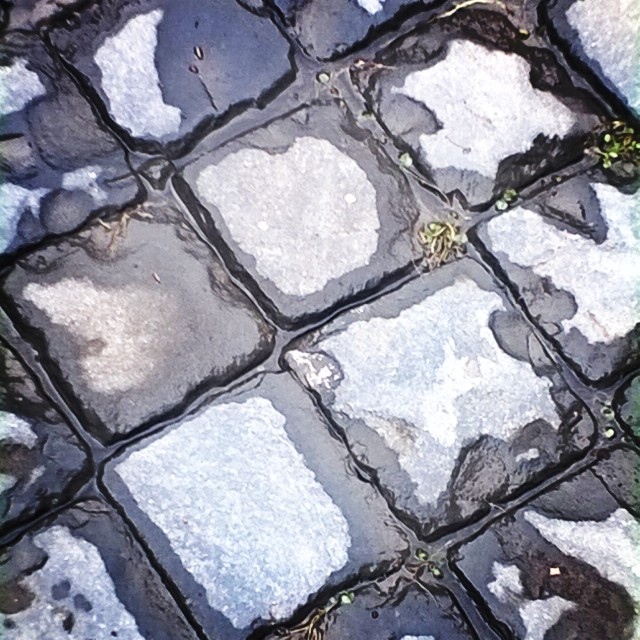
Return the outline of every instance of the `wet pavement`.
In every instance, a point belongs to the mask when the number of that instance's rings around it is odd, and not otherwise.
[[[490,0],[464,3],[366,0],[65,1],[19,0],[0,4],[0,637],[19,640],[107,639],[632,640],[640,640],[640,137],[639,49],[640,9],[636,0]]]

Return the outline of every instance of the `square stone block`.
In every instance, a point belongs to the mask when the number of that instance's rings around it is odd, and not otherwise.
[[[247,10],[234,0],[210,0],[204,3],[199,0],[120,0],[109,3],[95,3],[85,9],[75,23],[61,25],[52,32],[51,39],[65,61],[74,67],[102,103],[113,122],[130,141],[144,150],[156,151],[164,147],[171,152],[177,152],[196,138],[204,129],[219,125],[231,116],[251,106],[260,107],[290,83],[294,75],[289,43],[267,17]]]
[[[179,213],[168,206],[158,206],[126,212],[107,228],[97,224],[74,236],[59,241],[20,260],[1,285],[10,298],[10,312],[32,329],[29,335],[38,349],[47,354],[47,365],[59,387],[83,419],[85,427],[104,441],[111,441],[138,429],[170,411],[204,387],[222,385],[265,358],[271,350],[274,332],[245,295],[229,279],[220,263],[182,220]]]
[[[374,473],[387,499],[425,535],[463,522],[487,510],[492,503],[504,499],[586,448],[594,426],[556,369],[546,357],[537,339],[479,264],[465,259],[415,280],[372,303],[354,309],[293,344],[285,356],[287,364],[320,401],[343,432],[355,456]]]
[[[191,190],[186,189],[181,180],[177,181],[177,189],[214,242],[219,236],[224,244],[220,247],[241,276],[245,275],[257,285],[279,322],[289,326],[317,318],[347,299],[357,296],[406,268],[419,254],[412,241],[413,229],[420,214],[415,198],[405,178],[390,159],[344,109],[331,104],[297,111],[291,115],[233,141],[210,153],[206,153],[186,168],[183,175]]]
[[[0,343],[0,529],[3,533],[15,525],[56,506],[61,500],[69,498],[73,490],[87,477],[89,470],[86,452],[81,443],[59,413],[43,395],[14,354]]]
[[[227,640],[247,637],[261,624],[285,620],[321,590],[387,569],[406,553],[407,543],[404,532],[374,488],[359,477],[343,444],[332,434],[308,394],[287,374],[269,374],[199,409],[165,431],[139,443],[109,464],[104,478],[109,491],[121,505],[174,582],[207,634]]]
[[[78,503],[38,529],[28,533],[15,544],[2,550],[0,557],[3,572],[0,576],[0,622],[3,640],[85,640],[89,639],[104,640],[193,640],[197,637],[182,615],[142,551],[116,514],[103,503],[92,500]]]
[[[553,207],[556,218],[539,215],[538,210],[546,214],[543,197],[542,208],[526,203],[490,220],[478,235],[488,251],[494,254],[504,272],[517,289],[519,298],[524,302],[533,318],[553,340],[586,378],[592,381],[605,381],[618,371],[632,366],[638,362],[638,324],[640,320],[638,289],[640,281],[640,236],[638,230],[638,209],[640,205],[640,192],[626,194],[609,184],[591,183],[584,177],[569,182],[548,194],[558,200],[557,191],[572,194],[584,213],[584,224],[574,228],[558,217],[565,210],[562,204]]]
[[[1,255],[11,253],[48,235],[62,234],[74,230],[96,213],[112,211],[139,198],[139,187],[126,162],[124,151],[113,136],[98,121],[91,107],[64,70],[47,52],[39,38],[23,36],[5,37],[0,47],[0,83],[3,93],[0,109],[0,151],[2,174],[0,185],[0,265],[8,260]]]
[[[369,64],[353,74],[370,107],[393,137],[399,147],[410,152],[417,167],[445,193],[459,195],[472,207],[480,207],[506,190],[516,188],[582,157],[586,136],[599,123],[593,105],[583,91],[575,88],[570,78],[549,50],[525,44],[516,26],[500,13],[486,10],[455,12],[451,17],[419,25],[414,31],[392,43],[375,56],[373,70]]]
[[[606,638],[638,638],[640,629],[640,556],[638,549],[640,523],[623,501],[618,503],[597,477],[601,477],[609,488],[611,464],[606,462],[573,478],[489,527],[482,535],[460,549],[457,565],[478,592],[511,637],[521,640],[554,640],[580,638],[595,640]],[[625,473],[628,477],[640,463],[638,456],[631,452],[615,454],[616,474]]]

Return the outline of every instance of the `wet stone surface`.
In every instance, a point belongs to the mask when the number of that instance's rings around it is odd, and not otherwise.
[[[282,13],[293,33],[308,54],[322,60],[333,59],[345,54],[393,19],[420,4],[427,7],[436,4],[433,0],[419,3],[414,0],[313,0],[308,1],[294,0],[274,0],[275,4]]]
[[[640,235],[637,217],[639,193],[623,193],[611,185],[587,182],[586,178],[579,178],[555,190],[575,195],[584,213],[584,224],[574,228],[559,220],[545,217],[528,208],[518,207],[494,218],[487,224],[480,237],[517,287],[519,294],[533,317],[550,336],[557,340],[564,352],[590,380],[600,380],[637,361],[637,324],[640,319],[639,295],[640,279]],[[555,210],[562,216],[563,207],[561,203]]]
[[[581,156],[584,135],[598,122],[584,96],[573,87],[569,78],[550,53],[524,44],[517,28],[502,15],[488,11],[476,11],[472,20],[461,21],[457,16],[421,26],[407,36],[393,43],[374,58],[379,70],[364,69],[357,80],[372,109],[394,137],[398,146],[410,150],[418,167],[446,193],[459,192],[471,206],[482,204],[509,188],[516,187]]]
[[[225,0],[214,0],[205,4],[196,0],[185,0],[177,3],[166,0],[140,0],[93,5],[83,12],[77,25],[60,27],[52,35],[53,43],[91,86],[115,123],[130,140],[147,149],[165,145],[172,151],[181,147],[180,142],[243,107],[260,106],[289,83],[293,74],[287,41],[269,20],[249,12],[236,2]]]
[[[390,160],[344,110],[335,104],[302,110],[200,158],[186,169],[184,178],[193,191],[187,191],[178,181],[178,189],[212,239],[220,233],[232,261],[258,285],[269,306],[283,323],[292,324],[320,315],[344,300],[351,298],[407,267],[418,255],[408,240],[420,214],[418,206],[406,181]],[[202,206],[193,200],[194,193]]]
[[[260,621],[278,621],[289,616],[322,588],[387,567],[407,550],[402,531],[371,486],[355,477],[345,451],[304,392],[288,374],[262,376],[247,387],[210,404],[163,433],[141,443],[108,466],[105,480],[109,490],[138,527],[147,543],[153,547],[165,569],[188,600],[197,619],[211,637],[242,638]]]
[[[638,41],[638,25],[640,21],[640,6],[633,0],[610,0],[605,3],[594,0],[553,0],[547,9],[555,27],[568,49],[593,73],[597,75],[607,88],[611,91],[638,115],[640,111],[640,82],[637,71],[637,63],[640,52],[640,45]]]
[[[64,497],[69,497],[89,471],[85,453],[79,442],[61,416],[42,395],[15,356],[0,344],[0,461],[0,529],[3,533],[11,527],[58,504]]]
[[[326,604],[322,609],[324,613],[317,619],[317,611],[307,620],[281,635],[268,636],[270,640],[283,636],[291,640],[301,640],[310,637],[310,629],[322,629],[322,637],[326,640],[387,640],[391,638],[399,640],[470,640],[475,637],[446,590],[433,586],[427,588],[403,579],[396,583],[389,593],[383,591],[376,585],[364,587],[353,592],[353,603],[340,606],[338,602]]]
[[[527,327],[499,296],[485,272],[468,259],[413,282],[374,303],[354,309],[296,343],[285,359],[303,383],[316,393],[345,434],[356,457],[375,470],[379,482],[395,507],[417,522],[424,534],[470,517],[587,445],[593,424],[580,416],[579,406]]]
[[[59,65],[55,63],[38,40],[18,35],[5,39],[0,46],[0,82],[3,92],[0,108],[0,168],[2,175],[0,182],[0,265],[4,260],[2,255],[41,240],[44,236],[72,231],[96,213],[115,209],[133,201],[138,195],[138,186],[126,163],[124,153],[113,136],[100,126],[90,106]]]
[[[640,377],[636,375],[623,389],[621,394],[617,398],[617,407],[618,414],[623,422],[637,438],[640,438]]]
[[[40,347],[46,334],[49,363],[53,375],[85,419],[84,424],[103,441],[110,441],[169,411],[202,386],[221,385],[264,358],[271,349],[272,331],[249,300],[232,284],[216,258],[169,206],[133,210],[112,222],[109,229],[97,224],[69,239],[55,243],[21,260],[4,281],[3,290],[11,298],[13,311],[34,329],[33,339]]]
[[[192,640],[196,637],[165,590],[140,549],[115,513],[99,501],[85,501],[64,512],[45,526],[31,532],[1,553],[2,572],[0,579],[0,619],[3,640],[28,640],[45,637],[50,640],[76,640],[117,638],[127,640]]]
[[[518,639],[555,640],[570,638],[637,638],[639,633],[640,565],[637,549],[640,524],[624,502],[617,502],[607,488],[615,490],[619,471],[625,470],[628,475],[638,468],[638,456],[631,453],[618,453],[609,460],[581,474],[495,524],[483,535],[460,549],[458,567],[478,591],[501,623]]]

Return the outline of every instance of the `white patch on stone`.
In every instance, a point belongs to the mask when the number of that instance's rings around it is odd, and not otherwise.
[[[541,277],[549,277],[558,288],[568,291],[574,296],[578,308],[574,316],[561,322],[565,331],[575,328],[592,343],[608,343],[627,334],[640,320],[640,239],[638,235],[640,200],[637,195],[624,195],[610,185],[599,184],[594,185],[608,229],[606,240],[600,245],[582,236],[557,228],[540,216],[526,209],[517,208],[491,220],[487,225],[492,249],[506,254],[512,263],[530,268]]]
[[[495,178],[500,161],[513,154],[523,153],[530,149],[534,139],[540,134],[564,137],[576,122],[573,113],[551,94],[533,88],[529,79],[531,68],[527,61],[516,54],[492,51],[472,42],[456,40],[450,43],[446,59],[430,67],[409,73],[405,79],[403,86],[394,90],[424,105],[435,114],[442,127],[434,134],[420,136],[420,146],[426,161],[434,168],[454,167],[464,170],[472,170],[491,179]]]
[[[25,487],[29,486],[36,482],[39,478],[43,476],[46,470],[44,466],[36,466],[31,472]]]
[[[334,381],[338,379],[338,372],[333,370],[326,362],[326,358],[320,354],[307,353],[297,350],[293,350],[286,353],[287,359],[310,387],[317,388],[323,386],[329,388]]]
[[[563,613],[575,607],[575,603],[558,596],[552,596],[548,598],[528,601],[520,607],[519,614],[527,631],[524,640],[544,640],[546,634],[560,619]]]
[[[345,330],[323,340],[319,346],[340,364],[344,378],[335,389],[334,409],[364,422],[377,433],[398,456],[400,464],[416,485],[416,497],[424,504],[434,503],[446,487],[462,446],[486,434],[506,441],[528,423],[540,418],[557,428],[559,421],[557,411],[549,393],[550,381],[537,377],[529,365],[510,357],[500,349],[487,323],[492,312],[504,307],[498,294],[484,291],[468,280],[462,279],[454,285],[441,290],[393,318],[379,318],[354,322]]]
[[[90,165],[64,174],[62,178],[62,188],[68,190],[81,190],[89,194],[96,204],[103,204],[107,199],[107,194],[100,186],[97,181],[102,170],[100,166]]]
[[[0,495],[8,491],[14,487],[17,482],[17,478],[12,475],[3,473],[0,472]]]
[[[142,385],[166,354],[166,328],[172,318],[177,316],[175,305],[164,293],[131,286],[110,290],[97,288],[89,279],[67,278],[48,286],[32,282],[23,289],[24,298],[35,305],[45,313],[53,323],[63,326],[75,337],[81,350],[80,361],[87,383],[92,390],[102,393],[112,393],[126,391]]]
[[[19,221],[21,216],[25,210],[30,209],[34,216],[37,218],[40,212],[40,200],[48,193],[48,189],[38,189],[30,190],[19,186],[9,182],[5,182],[4,184],[0,184],[0,252],[4,252],[14,239]]]
[[[618,509],[604,521],[576,521],[548,518],[534,511],[525,511],[525,519],[534,526],[543,537],[565,554],[579,559],[595,568],[603,577],[624,587],[636,603],[640,607],[640,555],[639,551],[640,525],[625,509]]]
[[[540,452],[538,448],[531,448],[526,451],[517,455],[515,459],[516,463],[523,461],[530,461],[539,458]]]
[[[414,636],[404,635],[401,640],[437,640],[432,636],[428,636],[422,635],[418,636]]]
[[[36,597],[29,607],[18,613],[5,616],[16,624],[12,627],[3,629],[3,640],[84,640],[88,638],[111,639],[111,631],[116,631],[118,640],[144,640],[138,630],[135,620],[118,599],[113,582],[96,547],[84,540],[76,538],[64,527],[55,526],[33,537],[34,543],[46,552],[48,559],[42,567],[21,579],[20,584]],[[68,598],[57,600],[52,597],[52,589],[66,579],[71,586]],[[80,594],[93,606],[88,612],[74,606],[73,597]],[[62,608],[73,612],[74,622],[72,630],[67,632],[62,625],[65,615]]]
[[[356,0],[358,5],[366,11],[371,15],[373,15],[383,10],[384,9],[383,5],[386,0]]]
[[[516,598],[520,599],[524,591],[521,579],[520,569],[515,565],[505,565],[494,561],[492,570],[495,580],[487,585],[490,592],[501,602],[505,603]]]
[[[37,97],[45,94],[46,90],[36,73],[27,69],[27,61],[21,58],[16,60],[9,66],[0,66],[0,115],[4,116],[21,110],[31,101]]]
[[[376,202],[376,192],[367,175],[354,160],[327,141],[311,137],[297,139],[283,154],[270,154],[262,150],[244,149],[228,156],[218,164],[205,168],[197,179],[197,191],[204,201],[218,208],[233,238],[242,250],[255,258],[258,274],[272,281],[284,294],[302,296],[321,291],[329,281],[367,264],[377,248],[379,223]],[[266,214],[269,220],[269,227],[259,226]]]
[[[116,34],[107,38],[97,51],[94,59],[102,74],[101,85],[108,99],[110,113],[118,123],[136,137],[145,137],[149,136],[158,138],[179,132],[181,122],[181,109],[165,103],[162,95],[158,73],[155,63],[155,52],[157,45],[157,27],[163,16],[163,10],[157,9],[145,14],[139,15],[129,20],[125,26]]]
[[[570,26],[577,31],[583,48],[587,56],[599,63],[604,73],[626,97],[631,107],[640,112],[640,78],[638,71],[640,60],[640,48],[638,36],[638,24],[640,24],[640,3],[634,0],[576,0],[566,13]]]
[[[32,429],[28,422],[12,413],[0,411],[0,442],[11,442],[17,444],[21,444],[30,449],[36,446],[38,440],[36,434]]]
[[[236,628],[244,628],[258,618],[280,619],[288,616],[310,595],[322,587],[328,577],[346,564],[351,543],[347,521],[316,479],[284,429],[286,418],[265,398],[253,398],[242,402],[214,406],[139,450],[117,465],[116,470],[140,507],[165,534],[184,566],[204,588],[211,607],[222,612]]]

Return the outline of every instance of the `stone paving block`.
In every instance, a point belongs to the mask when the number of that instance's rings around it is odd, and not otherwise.
[[[640,517],[640,460],[635,452],[626,448],[620,448],[608,455],[594,469],[595,475],[600,478],[608,489],[621,504],[637,518]]]
[[[582,156],[585,136],[598,122],[585,95],[574,87],[571,80],[550,51],[525,44],[516,27],[500,14],[489,11],[467,11],[449,18],[425,24],[393,43],[375,57],[376,68],[366,67],[355,77],[370,106],[401,148],[410,150],[417,167],[447,193],[458,192],[473,206],[479,206],[509,188],[515,188]]]
[[[326,640],[425,640],[471,640],[476,638],[466,623],[463,615],[445,589],[436,587],[420,587],[403,579],[395,585],[390,593],[384,593],[376,586],[355,589],[353,604],[338,606],[337,598],[323,606],[324,613],[316,609],[305,621],[289,630],[279,630],[268,638],[272,640],[283,637],[289,640],[305,640],[316,637]],[[312,629],[323,630],[316,636],[312,635]]]
[[[334,59],[349,52],[361,43],[412,8],[419,6],[425,8],[436,4],[435,0],[424,0],[420,2],[413,0],[319,0],[302,1],[298,0],[273,0],[298,40],[308,54],[322,60]]]
[[[82,417],[86,427],[105,442],[129,433],[172,409],[205,385],[222,385],[266,357],[272,348],[273,332],[243,293],[231,283],[219,261],[182,220],[179,213],[168,206],[159,205],[127,212],[108,228],[97,224],[70,238],[56,242],[19,261],[2,283],[14,313],[34,331],[31,335],[38,348],[49,355],[51,373]]]
[[[108,465],[104,479],[111,494],[122,506],[186,599],[202,627],[213,637],[229,639],[244,638],[262,622],[282,621],[319,591],[390,566],[407,552],[407,543],[401,529],[374,488],[357,477],[344,446],[331,433],[307,394],[288,374],[271,374],[254,380],[250,385],[203,407],[165,431],[139,443]]]
[[[617,399],[616,408],[621,420],[629,429],[634,436],[640,439],[640,376],[636,375],[623,390],[621,394]]]
[[[1,553],[2,572],[0,576],[0,619],[2,640],[107,640],[113,638],[121,640],[195,640],[196,636],[182,615],[143,553],[115,513],[102,503],[94,500],[79,503],[36,531],[29,533]]]
[[[580,229],[575,229],[557,220],[541,216],[525,207],[518,207],[492,219],[479,234],[487,249],[494,254],[507,276],[517,287],[519,296],[545,332],[556,340],[564,352],[589,380],[596,381],[610,377],[615,371],[632,365],[638,358],[637,325],[640,320],[640,297],[637,292],[640,281],[640,235],[638,229],[639,194],[624,193],[607,184],[592,183],[582,199],[587,224]],[[570,191],[574,189],[573,182],[562,188]],[[581,179],[576,188],[582,190]]]
[[[587,446],[594,424],[581,414],[581,408],[519,315],[507,305],[485,271],[467,258],[418,279],[372,303],[349,311],[319,330],[300,339],[286,355],[286,361],[304,384],[314,391],[344,433],[355,456],[373,470],[388,499],[426,535],[472,517],[511,494]]]
[[[66,233],[76,228],[92,215],[106,209],[116,209],[137,198],[139,188],[126,163],[124,153],[114,138],[98,122],[89,104],[63,70],[47,53],[40,41],[24,36],[5,37],[0,49],[0,84],[3,90],[3,98],[0,107],[0,167],[2,174],[0,181],[0,254],[13,251],[26,244],[37,242],[47,235]]]
[[[316,317],[342,301],[378,284],[386,277],[407,267],[419,255],[411,240],[419,214],[418,206],[405,179],[386,155],[344,110],[334,104],[302,110],[251,133],[199,158],[184,171],[184,178],[206,210],[196,204],[192,195],[177,183],[179,190],[213,240],[219,235],[231,253],[230,259],[241,273],[247,273],[268,299],[268,305],[282,323],[293,324]]]
[[[640,78],[638,74],[637,62],[640,51],[638,36],[638,26],[640,22],[640,5],[634,0],[609,0],[605,3],[598,0],[552,0],[547,9],[556,31],[570,52],[600,78],[607,88],[615,94],[635,112],[636,116],[640,114]]]
[[[459,553],[458,566],[512,637],[521,640],[601,640],[605,638],[640,638],[640,556],[638,549],[640,522],[608,492],[591,471],[586,471],[494,524],[478,538],[462,547]],[[599,464],[593,471],[598,475],[607,474]],[[640,461],[636,455],[633,464],[637,467]]]
[[[167,0],[120,0],[109,3],[96,3],[83,11],[77,24],[60,27],[52,33],[52,41],[67,62],[74,66],[90,85],[113,120],[129,138],[143,148],[156,150],[161,144],[175,150],[206,128],[222,121],[242,109],[251,106],[261,106],[290,82],[293,76],[289,44],[269,19],[248,11],[232,0],[182,0],[178,3]]]
[[[86,453],[61,416],[43,396],[15,356],[0,343],[0,530],[4,532],[17,523],[23,521],[56,505],[64,498],[70,497],[70,491],[76,487],[88,471]]]

